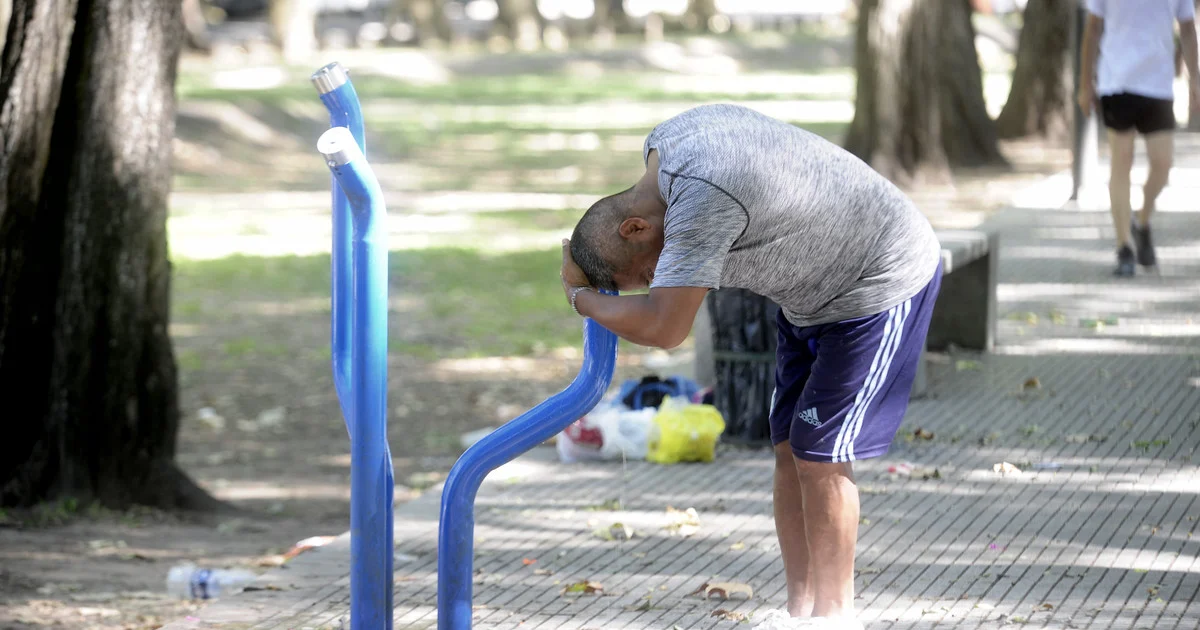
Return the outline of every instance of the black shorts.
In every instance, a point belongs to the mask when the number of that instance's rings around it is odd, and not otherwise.
[[[1131,93],[1119,93],[1101,97],[1101,110],[1105,126],[1115,131],[1122,132],[1135,128],[1139,133],[1146,134],[1162,131],[1174,130],[1176,126],[1173,104],[1173,100],[1153,98]]]

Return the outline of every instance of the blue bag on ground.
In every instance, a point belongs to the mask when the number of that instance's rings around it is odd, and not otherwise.
[[[630,379],[623,382],[617,397],[629,409],[638,410],[649,407],[658,408],[666,397],[689,400],[700,390],[699,385],[690,379],[680,376],[671,376],[664,380],[656,375],[644,376],[640,381],[636,379]]]

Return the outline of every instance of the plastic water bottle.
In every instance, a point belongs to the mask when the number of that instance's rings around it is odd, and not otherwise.
[[[167,579],[167,590],[170,595],[184,599],[211,599],[237,592],[243,587],[257,579],[257,575],[251,571],[243,569],[207,569],[188,563],[173,567],[169,572]]]

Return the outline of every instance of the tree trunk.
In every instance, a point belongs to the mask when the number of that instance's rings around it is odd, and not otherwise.
[[[623,5],[623,0],[595,0],[595,11],[593,21],[593,30],[606,28],[615,33],[629,33],[634,31]]]
[[[1076,4],[1059,0],[1030,0],[1024,12],[1024,23],[1018,45],[1017,59],[1008,99],[995,124],[1000,138],[1016,138],[1030,136],[1039,136],[1055,142],[1064,142],[1070,138],[1073,115],[1073,49],[1071,43],[1071,25],[1075,18]]]
[[[407,14],[413,23],[417,40],[420,44],[425,45],[450,41],[452,37],[451,29],[445,13],[445,0],[401,0],[403,12]]]
[[[285,62],[296,64],[308,61],[316,49],[316,0],[270,0],[269,16],[275,41],[280,47]]]
[[[2,50],[6,39],[7,30],[12,8],[12,0],[0,0],[0,50]]]
[[[534,0],[498,0],[499,13],[497,25],[502,28],[518,50],[529,51],[539,48],[541,40],[541,26],[539,16]]]
[[[168,331],[170,274],[166,232],[176,65],[183,33],[179,2],[152,0],[16,0],[0,72],[0,328],[0,400],[4,400],[6,438],[0,442],[0,505],[28,505],[44,499],[67,496],[118,506],[136,503],[168,507],[213,507],[215,502],[183,475],[173,463],[179,418],[176,367]]]
[[[948,179],[950,167],[1005,163],[999,152],[995,130],[984,103],[981,76],[968,0],[864,0],[859,14],[856,47],[857,90],[855,115],[846,138],[846,148],[895,182],[907,184],[926,179]]]
[[[717,10],[715,4],[715,0],[689,0],[685,20],[686,26],[690,29],[695,29],[703,31],[709,30],[711,18],[717,15]]]
[[[186,43],[192,50],[207,52],[211,50],[211,43],[208,33],[208,26],[200,0],[182,0],[182,15],[186,36]]]

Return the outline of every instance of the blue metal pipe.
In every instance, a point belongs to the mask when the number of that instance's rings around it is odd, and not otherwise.
[[[355,416],[352,409],[353,397],[349,395],[348,386],[350,379],[350,351],[353,334],[351,323],[351,242],[353,229],[349,202],[335,177],[332,182],[333,244],[331,266],[332,307],[331,311],[332,365],[335,386],[349,434],[354,434],[350,424]],[[347,70],[335,61],[312,74],[311,80],[330,116],[330,127],[348,127],[362,154],[366,155],[364,128],[359,100]]]
[[[479,487],[487,474],[521,454],[544,442],[593,409],[609,387],[616,366],[617,336],[590,319],[584,322],[584,360],[581,372],[567,388],[486,436],[467,450],[452,468],[444,485],[439,522],[438,585],[438,630],[470,630],[472,623],[472,600],[474,517],[474,504]]]
[[[351,321],[348,370],[349,378],[344,390],[350,393],[353,419],[347,421],[351,431],[351,629],[356,630],[392,629],[393,589],[393,470],[387,439],[388,252],[385,208],[381,188],[350,129],[334,127],[322,134],[317,146],[351,207],[352,231],[350,246],[352,300],[347,300],[350,313],[342,312],[341,322]],[[334,241],[335,263],[346,259],[338,254],[345,244]]]

